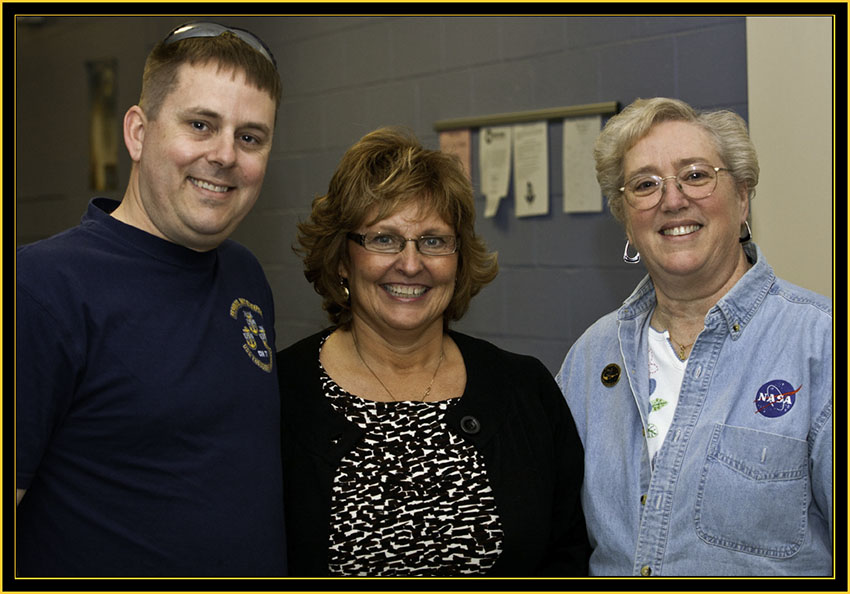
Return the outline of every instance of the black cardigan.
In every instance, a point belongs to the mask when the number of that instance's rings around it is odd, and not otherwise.
[[[571,414],[551,374],[536,358],[509,353],[487,342],[455,332],[450,332],[464,359],[468,380],[462,398],[446,417],[449,428],[472,443],[483,456],[504,533],[502,553],[488,575],[522,577],[587,575],[589,548],[579,495],[583,473],[583,451]],[[290,576],[328,576],[329,517],[333,478],[343,456],[363,437],[361,429],[333,410],[320,385],[318,359],[320,341],[331,329],[310,336],[276,354],[282,399],[282,453],[284,476],[284,495]]]

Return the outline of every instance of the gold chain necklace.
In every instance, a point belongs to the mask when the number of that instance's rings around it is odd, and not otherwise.
[[[399,402],[396,398],[375,372],[366,362],[361,353],[356,338],[354,331],[352,329],[352,337],[356,351],[360,360],[384,389],[394,402]],[[420,401],[420,402],[424,402],[430,394],[431,392],[434,381],[439,370],[444,357],[444,351],[441,345],[441,351],[440,358],[430,381]]]
[[[686,360],[685,352],[687,348],[694,344],[692,343],[685,345],[679,344],[678,349],[678,355],[679,359],[683,361]],[[670,339],[674,346],[678,343],[670,335]],[[669,331],[668,334],[669,336]]]

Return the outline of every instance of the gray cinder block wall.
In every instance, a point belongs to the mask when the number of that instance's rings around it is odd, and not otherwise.
[[[313,197],[326,191],[330,176],[345,149],[374,128],[389,124],[409,126],[432,149],[439,145],[433,122],[446,119],[610,101],[626,105],[635,98],[662,95],[681,98],[700,108],[729,108],[747,117],[746,27],[744,17],[394,16],[300,16],[215,18],[253,30],[266,40],[279,61],[285,92],[263,194],[234,237],[257,253],[275,293],[278,349],[328,324],[318,297],[302,276],[300,260],[292,253],[297,221],[307,218]],[[144,56],[171,26],[199,18],[195,16],[55,18],[19,26],[16,41],[16,167],[17,242],[26,243],[76,224],[93,192],[88,187],[88,99],[85,76],[85,61],[113,57],[118,60],[118,117],[138,99]],[[618,306],[645,272],[622,262],[624,234],[609,214],[565,214],[561,212],[561,124],[549,123],[550,215],[515,219],[512,196],[503,202],[495,219],[478,218],[477,230],[500,255],[501,275],[474,299],[468,315],[454,326],[511,350],[533,354],[555,372],[571,343],[597,318]],[[121,197],[130,168],[121,142],[120,185],[114,196]],[[478,190],[478,166],[473,164],[473,182]],[[473,134],[473,155],[477,154],[477,134]],[[480,213],[485,201],[477,192]]]

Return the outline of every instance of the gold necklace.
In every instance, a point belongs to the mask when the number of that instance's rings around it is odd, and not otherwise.
[[[352,329],[352,337],[356,351],[360,360],[384,389],[394,402],[399,402],[396,398],[375,372],[366,362],[361,353],[356,338],[354,331]],[[441,351],[440,358],[430,381],[420,401],[420,402],[424,402],[430,394],[436,376],[439,370],[444,357],[444,351],[441,345]]]
[[[687,348],[694,344],[692,343],[685,345],[679,344],[678,349],[678,355],[679,359],[683,361],[686,360],[685,352]],[[670,334],[670,339],[674,346],[678,343],[673,339]],[[669,336],[669,331],[668,334]]]

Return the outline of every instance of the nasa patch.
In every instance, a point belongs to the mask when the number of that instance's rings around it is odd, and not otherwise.
[[[764,384],[758,391],[754,401],[756,410],[754,414],[759,414],[769,418],[773,418],[782,416],[789,412],[796,402],[796,395],[802,387],[802,385],[795,390],[789,382],[782,380],[773,380]]]

